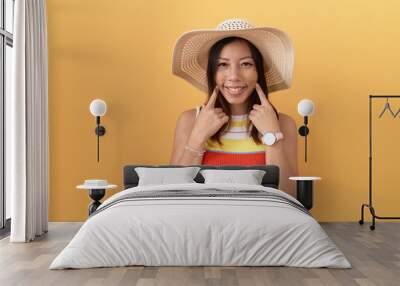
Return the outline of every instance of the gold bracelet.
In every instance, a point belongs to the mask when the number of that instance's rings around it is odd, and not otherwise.
[[[195,149],[194,149],[188,145],[187,145],[184,147],[186,148],[184,149],[197,154],[197,156],[202,157],[205,152],[205,150],[200,151]]]

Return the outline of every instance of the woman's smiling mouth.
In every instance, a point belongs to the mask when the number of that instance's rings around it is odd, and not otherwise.
[[[229,94],[234,95],[239,95],[248,87],[246,86],[224,86],[225,90],[227,90]]]

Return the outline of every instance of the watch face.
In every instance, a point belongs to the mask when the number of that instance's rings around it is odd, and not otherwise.
[[[265,135],[264,133],[263,139],[264,140],[262,140],[264,144],[269,145],[269,146],[274,144],[276,140],[276,138],[274,134],[272,133],[266,133]]]

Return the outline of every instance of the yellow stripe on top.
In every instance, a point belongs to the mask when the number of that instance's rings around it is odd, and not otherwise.
[[[210,139],[206,142],[205,147],[206,151],[223,152],[221,153],[251,154],[265,152],[266,148],[265,144],[256,144],[247,129],[247,125],[249,122],[248,113],[243,115],[231,115],[231,120],[229,128],[220,138],[222,145],[221,145],[216,141]]]
[[[232,120],[230,127],[237,127],[246,128],[247,126],[248,119],[244,118],[246,119],[236,119],[235,117],[235,120]],[[235,116],[234,114],[233,116]]]
[[[217,143],[219,142],[215,142],[210,139],[206,142],[205,147],[206,150],[211,151],[219,152],[234,153],[246,153],[265,152],[266,148],[263,144],[257,145],[252,138],[246,139],[235,140],[231,139],[227,139],[221,138],[222,147]]]

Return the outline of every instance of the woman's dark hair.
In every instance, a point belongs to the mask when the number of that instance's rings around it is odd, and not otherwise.
[[[268,99],[268,90],[265,78],[265,74],[262,55],[256,47],[252,43],[245,39],[238,37],[228,37],[217,42],[211,47],[209,52],[207,70],[208,92],[208,99],[214,91],[216,84],[215,78],[217,70],[218,59],[222,50],[226,45],[236,41],[242,41],[246,43],[250,49],[252,58],[253,58],[257,72],[258,78],[258,83]],[[221,145],[222,143],[220,139],[223,132],[228,129],[231,123],[231,112],[229,107],[229,103],[219,91],[215,104],[215,107],[222,108],[225,113],[229,116],[229,121],[220,128],[210,139],[215,140]],[[254,104],[261,104],[259,97],[255,89],[247,100],[247,114],[251,111]],[[262,143],[258,135],[258,130],[254,127],[253,127],[250,134],[257,145]],[[277,109],[271,104],[279,120]],[[251,122],[250,119],[247,129],[250,127]]]

